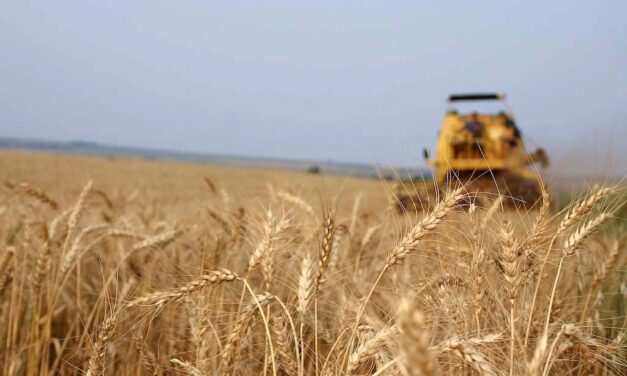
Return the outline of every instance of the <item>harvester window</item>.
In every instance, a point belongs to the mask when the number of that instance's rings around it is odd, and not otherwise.
[[[473,137],[477,138],[481,138],[483,135],[484,126],[482,122],[481,122],[477,113],[473,113],[470,118],[465,124],[465,129],[469,131]]]

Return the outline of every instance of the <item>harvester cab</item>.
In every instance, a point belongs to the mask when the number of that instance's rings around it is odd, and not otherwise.
[[[436,199],[437,194],[451,184],[464,184],[471,195],[480,199],[501,196],[506,206],[528,207],[534,204],[541,195],[542,189],[539,177],[534,169],[528,167],[536,162],[544,167],[548,166],[548,157],[542,149],[527,153],[522,136],[509,105],[504,94],[482,93],[480,94],[454,94],[449,96],[448,101],[449,107],[444,117],[438,138],[433,158],[429,158],[431,154],[426,149],[424,153],[427,164],[433,171],[434,182],[413,180],[400,182],[397,189],[398,206],[401,211],[420,210],[431,205]],[[480,113],[474,111],[461,113],[454,107],[461,102],[477,102],[479,101],[500,101],[502,109],[496,112]]]

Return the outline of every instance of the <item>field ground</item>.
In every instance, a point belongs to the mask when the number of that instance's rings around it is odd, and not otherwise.
[[[557,214],[548,195],[529,213],[501,211],[498,199],[484,207],[458,208],[467,198],[463,188],[449,193],[430,212],[403,217],[390,209],[391,189],[388,182],[337,176],[139,160],[116,160],[0,151],[0,373],[8,375],[288,375],[311,376],[378,375],[623,375],[627,373],[625,334],[626,270],[625,187],[605,184],[591,186]]]
[[[0,179],[18,182],[27,182],[44,189],[53,197],[74,199],[68,192],[78,194],[89,179],[94,181],[96,186],[106,192],[128,195],[135,193],[145,195],[159,201],[162,206],[172,205],[173,210],[191,210],[198,207],[198,203],[206,203],[208,190],[204,178],[209,177],[221,188],[241,200],[265,204],[263,195],[267,196],[271,186],[277,189],[288,189],[309,202],[318,203],[330,199],[337,198],[340,205],[350,206],[356,194],[360,193],[373,209],[386,208],[389,189],[385,183],[365,178],[354,178],[331,175],[317,175],[301,172],[280,170],[252,169],[201,164],[184,163],[172,161],[153,161],[138,159],[110,159],[14,151],[0,151]]]

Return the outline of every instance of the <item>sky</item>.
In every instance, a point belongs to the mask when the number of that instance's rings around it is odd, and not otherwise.
[[[552,161],[552,172],[575,174],[627,174],[627,33],[626,1],[457,1],[318,1],[314,2],[236,1],[20,1],[4,1],[0,7],[0,136],[61,140],[82,140],[117,145],[276,158],[422,166],[421,149],[426,146],[433,149],[449,93],[493,91],[506,93],[529,148],[545,147]]]

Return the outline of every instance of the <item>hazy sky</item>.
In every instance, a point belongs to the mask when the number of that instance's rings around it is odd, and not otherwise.
[[[530,149],[543,145],[553,160],[553,172],[627,174],[627,1],[544,1],[540,2],[468,1],[379,1],[255,2],[217,1],[19,1],[4,1],[0,7],[0,135],[65,140],[87,140],[113,144],[268,157],[422,165],[420,151],[423,146],[433,147],[449,92],[496,91],[507,93]]]

